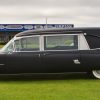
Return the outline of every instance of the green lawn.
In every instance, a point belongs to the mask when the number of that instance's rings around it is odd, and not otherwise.
[[[1,48],[5,45],[0,44],[0,48]]]
[[[27,79],[23,78],[7,78],[1,79],[0,77],[0,100],[99,100],[100,98],[100,81],[96,79],[92,79],[86,76],[82,76],[78,75],[79,76],[72,75],[72,77],[64,76],[64,79],[63,76],[59,78],[55,78],[37,79],[31,78]]]

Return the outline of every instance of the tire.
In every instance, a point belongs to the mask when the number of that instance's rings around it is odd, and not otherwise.
[[[95,78],[96,78],[100,79],[100,70],[93,70],[92,72]]]

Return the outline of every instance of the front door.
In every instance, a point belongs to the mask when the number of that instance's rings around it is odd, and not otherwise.
[[[30,36],[26,37],[28,36],[21,38],[14,41],[14,50],[12,52],[8,52],[6,55],[6,61],[7,59],[6,64],[7,65],[6,69],[8,73],[34,73],[32,72],[36,73],[40,71],[39,68],[40,70],[40,61],[41,63],[40,58],[40,47],[39,40],[39,36],[32,36],[28,37]]]
[[[15,73],[13,74],[18,73],[29,73],[38,72],[38,71],[40,68],[39,69],[40,65],[40,55],[39,57],[40,53],[38,52],[13,52],[10,54],[6,54],[6,61],[7,59],[6,63],[7,67],[6,65],[6,72],[9,73]]]

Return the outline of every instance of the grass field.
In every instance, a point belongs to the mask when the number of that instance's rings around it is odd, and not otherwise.
[[[1,48],[5,45],[0,44],[0,48]]]
[[[9,78],[0,78],[0,100],[99,100],[100,98],[100,82],[99,80],[90,78],[86,75],[82,75],[78,74],[80,75],[73,75],[59,76],[51,78],[36,78],[35,76],[30,78],[28,75],[28,78],[24,77],[25,78],[21,77],[15,78],[17,77]]]

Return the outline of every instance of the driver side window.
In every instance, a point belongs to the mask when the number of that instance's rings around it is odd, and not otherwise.
[[[16,40],[15,41],[15,51],[38,51],[40,46],[39,45],[39,36],[34,36],[36,37],[27,37]]]

